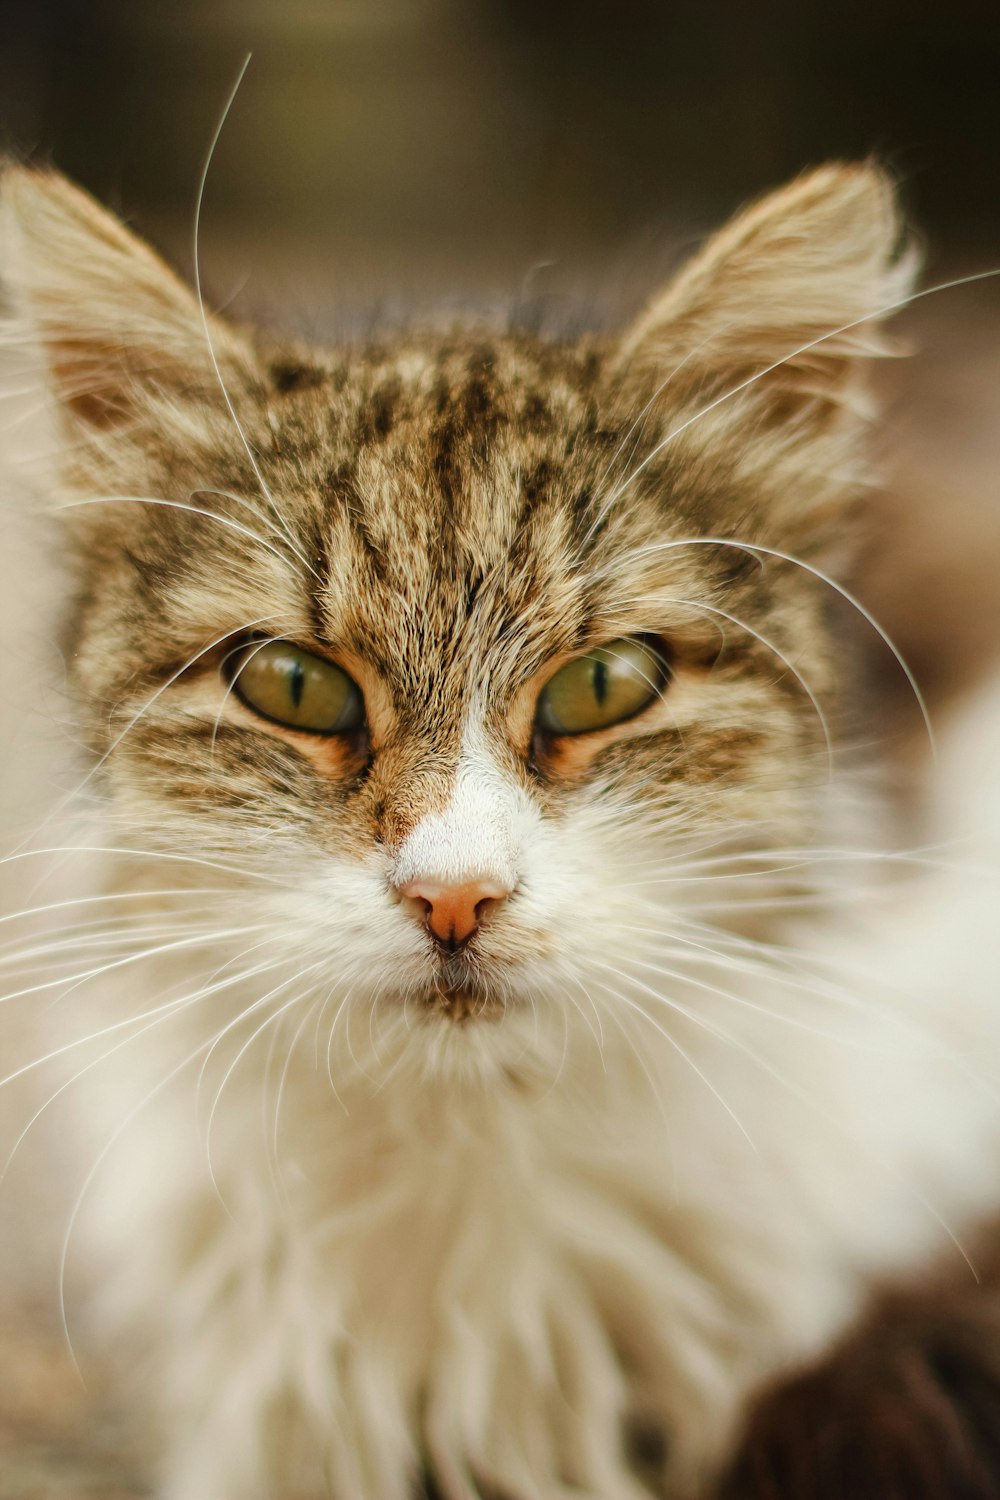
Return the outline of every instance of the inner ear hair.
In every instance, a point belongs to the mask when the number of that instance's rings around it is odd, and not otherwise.
[[[13,320],[23,326],[25,340],[34,341],[46,363],[54,395],[67,413],[92,426],[108,427],[133,412],[140,397],[208,387],[214,381],[213,356],[233,371],[248,364],[248,351],[239,336],[220,319],[204,315],[193,292],[148,246],[94,200],[55,171],[7,163],[0,174],[0,273]]]
[[[618,376],[648,394],[667,380],[675,397],[678,386],[697,390],[703,398],[747,379],[761,382],[755,395],[773,402],[772,418],[785,421],[800,409],[802,399],[848,401],[858,368],[867,358],[889,352],[880,330],[885,317],[911,293],[917,255],[905,241],[893,182],[882,168],[871,162],[823,166],[753,204],[713,237],[668,286],[655,296],[622,341],[616,365]]]

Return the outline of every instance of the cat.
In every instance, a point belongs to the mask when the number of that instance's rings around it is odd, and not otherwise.
[[[66,1068],[57,1098],[80,1162],[66,1255],[91,1288],[82,1346],[110,1346],[149,1429],[161,1500],[408,1500],[424,1481],[446,1500],[635,1500],[702,1493],[727,1464],[753,1393],[833,1345],[880,1280],[954,1253],[997,1203],[1000,1113],[979,1074],[999,1031],[989,959],[969,946],[989,929],[988,900],[959,868],[898,882],[863,738],[863,703],[841,588],[871,487],[869,363],[889,349],[880,326],[911,294],[915,272],[888,176],[871,163],[818,168],[746,209],[706,244],[621,336],[554,337],[470,326],[381,337],[328,354],[255,334],[217,318],[139,239],[57,172],[9,164],[0,182],[7,337],[42,369],[56,455],[39,486],[63,525],[70,587],[62,640],[87,765],[28,863],[52,865],[25,911],[49,906],[39,1058]],[[1000,817],[978,791],[972,801],[986,852]],[[942,784],[982,789],[990,773],[950,771]],[[983,728],[942,761],[992,742]]]

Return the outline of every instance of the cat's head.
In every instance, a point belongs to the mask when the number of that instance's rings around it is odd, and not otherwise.
[[[118,846],[148,850],[152,884],[179,855],[321,991],[368,1014],[493,1018],[515,1011],[645,1005],[667,970],[737,912],[713,877],[761,873],[761,853],[801,848],[822,816],[842,651],[825,626],[827,560],[845,542],[865,479],[866,357],[879,353],[880,316],[906,295],[909,274],[889,183],[876,168],[831,166],[752,206],[710,242],[621,338],[563,342],[465,329],[324,353],[270,344],[220,320],[120,224],[57,174],[10,167],[3,178],[3,274],[16,327],[40,354],[61,451],[52,493],[72,536],[77,582],[67,635],[75,689]]]

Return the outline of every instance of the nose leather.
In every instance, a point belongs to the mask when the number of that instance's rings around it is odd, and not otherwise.
[[[438,942],[452,951],[468,941],[478,928],[484,916],[504,901],[510,891],[498,882],[487,879],[469,880],[458,885],[419,878],[399,887],[399,894],[412,903],[414,914]]]

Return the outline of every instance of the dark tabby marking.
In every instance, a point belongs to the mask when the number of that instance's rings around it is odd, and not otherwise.
[[[281,394],[290,394],[316,388],[325,384],[329,378],[326,371],[308,362],[289,357],[276,360],[272,363],[270,371],[275,389]]]

